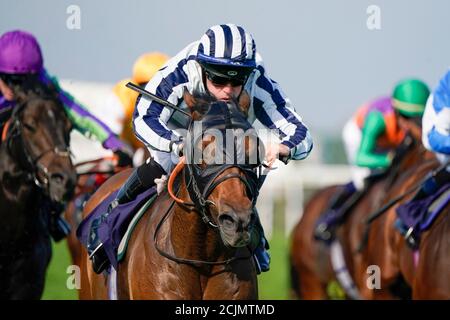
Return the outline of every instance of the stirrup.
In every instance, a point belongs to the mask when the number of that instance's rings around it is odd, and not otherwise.
[[[100,248],[103,246],[103,243],[101,243],[90,253],[89,254],[89,259],[92,260],[92,259]]]
[[[415,236],[413,227],[410,227],[407,231],[404,237],[405,240],[407,244],[411,249],[416,250],[417,250],[419,246],[419,242],[417,238]]]
[[[92,252],[89,256],[90,261],[91,260],[93,271],[98,274],[100,274],[107,268],[110,263],[107,255],[104,249],[103,243],[100,243]]]

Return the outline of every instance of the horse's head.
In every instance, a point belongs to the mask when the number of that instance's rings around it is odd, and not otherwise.
[[[31,179],[52,201],[59,203],[68,200],[73,194],[76,182],[76,173],[70,158],[69,143],[70,131],[72,126],[60,102],[56,97],[42,98],[37,95],[19,96],[17,106],[12,115],[7,137],[7,145],[13,158],[19,165],[22,170],[26,172]]]
[[[185,176],[190,196],[198,211],[202,213],[204,221],[218,227],[223,242],[232,247],[240,247],[248,244],[256,216],[254,208],[258,192],[258,182],[257,169],[261,164],[261,160],[264,154],[262,143],[258,139],[255,131],[247,120],[245,115],[249,105],[249,98],[247,93],[243,92],[238,101],[228,102],[218,101],[208,96],[192,96],[186,91],[183,98],[191,110],[193,121],[190,126],[186,148],[186,163]]]
[[[410,118],[399,115],[398,118],[399,127],[409,134],[413,139],[419,142],[421,141],[422,133],[422,117],[412,117]]]
[[[406,134],[402,142],[397,148],[393,162],[395,170],[394,171],[396,175],[399,172],[403,172],[414,165],[429,159],[434,159],[434,155],[425,148],[422,143],[422,118],[420,117],[409,118],[398,115],[398,122],[399,126]]]

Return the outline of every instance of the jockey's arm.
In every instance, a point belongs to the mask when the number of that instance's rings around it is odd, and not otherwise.
[[[361,142],[356,159],[356,163],[358,166],[372,168],[370,169],[379,168],[386,168],[390,165],[391,161],[389,154],[379,154],[375,152],[377,139],[385,132],[386,126],[384,118],[381,112],[377,111],[373,111],[368,114],[363,127],[362,131],[362,135]]]
[[[140,95],[137,100],[134,114],[133,115],[133,125],[136,136],[140,140],[147,146],[155,150],[165,152],[176,152],[181,141],[181,136],[174,131],[168,128],[167,124],[172,113],[171,109],[167,108],[155,101],[150,100],[144,96]],[[178,105],[182,98],[183,90],[182,86],[175,87],[166,83],[160,83],[165,81],[157,73],[147,85],[145,89],[155,94],[161,98],[174,104]]]
[[[278,136],[282,139],[281,144],[289,149],[289,158],[295,160],[301,160],[306,158],[312,150],[313,144],[312,138],[307,127],[303,123],[301,118],[291,106],[289,99],[285,98],[277,83],[273,81],[264,74],[264,69],[260,66],[258,68],[261,73],[256,81],[256,90],[253,102],[254,109],[256,118],[265,126],[270,129],[278,130]],[[281,156],[286,148],[280,147],[279,150]]]
[[[432,151],[443,154],[450,154],[450,106],[440,106],[439,102],[433,103],[434,99],[434,95],[431,95],[427,102],[425,112],[423,116],[423,124],[422,126],[423,132],[422,136],[423,142],[426,148]]]
[[[73,124],[75,129],[84,135],[90,138],[95,137],[98,141],[102,143],[103,147],[116,151],[124,148],[124,144],[120,141],[109,127],[99,119],[93,115],[83,106],[79,103],[67,92],[62,89],[57,81],[56,77],[50,77],[45,71],[41,79],[46,83],[55,86],[59,94],[58,95],[67,113],[69,118]]]

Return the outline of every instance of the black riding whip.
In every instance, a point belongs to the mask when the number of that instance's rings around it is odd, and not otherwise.
[[[191,114],[185,111],[171,103],[161,98],[137,85],[133,84],[132,82],[128,82],[125,86],[147,97],[150,99],[155,101],[167,107],[171,108],[184,114],[191,118]]]

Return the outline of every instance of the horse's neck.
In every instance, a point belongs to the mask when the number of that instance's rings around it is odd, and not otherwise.
[[[19,193],[31,193],[34,189],[34,185],[30,184],[30,180],[28,178],[29,174],[22,169],[19,165],[18,160],[13,158],[9,152],[5,142],[0,147],[0,184],[4,192],[15,198],[19,197]]]
[[[31,205],[37,203],[33,200],[39,195],[35,191],[34,185],[27,179],[25,179],[25,175],[22,170],[18,167],[17,162],[9,154],[5,145],[0,146],[0,215],[1,223],[4,225],[12,226],[16,224],[22,225],[25,219],[37,209]]]
[[[224,255],[228,254],[228,250],[224,250],[224,246],[220,237],[219,232],[202,221],[200,213],[193,210],[189,211],[188,209],[176,206],[172,220],[171,235],[172,244],[177,255],[190,259],[208,261],[216,261],[224,259]],[[182,183],[180,194],[180,198],[190,200],[187,190],[184,183]]]
[[[434,155],[426,149],[423,145],[421,141],[416,138],[413,146],[405,155],[402,160],[400,166],[400,173],[402,173],[417,165],[421,164],[425,161],[435,159]]]

